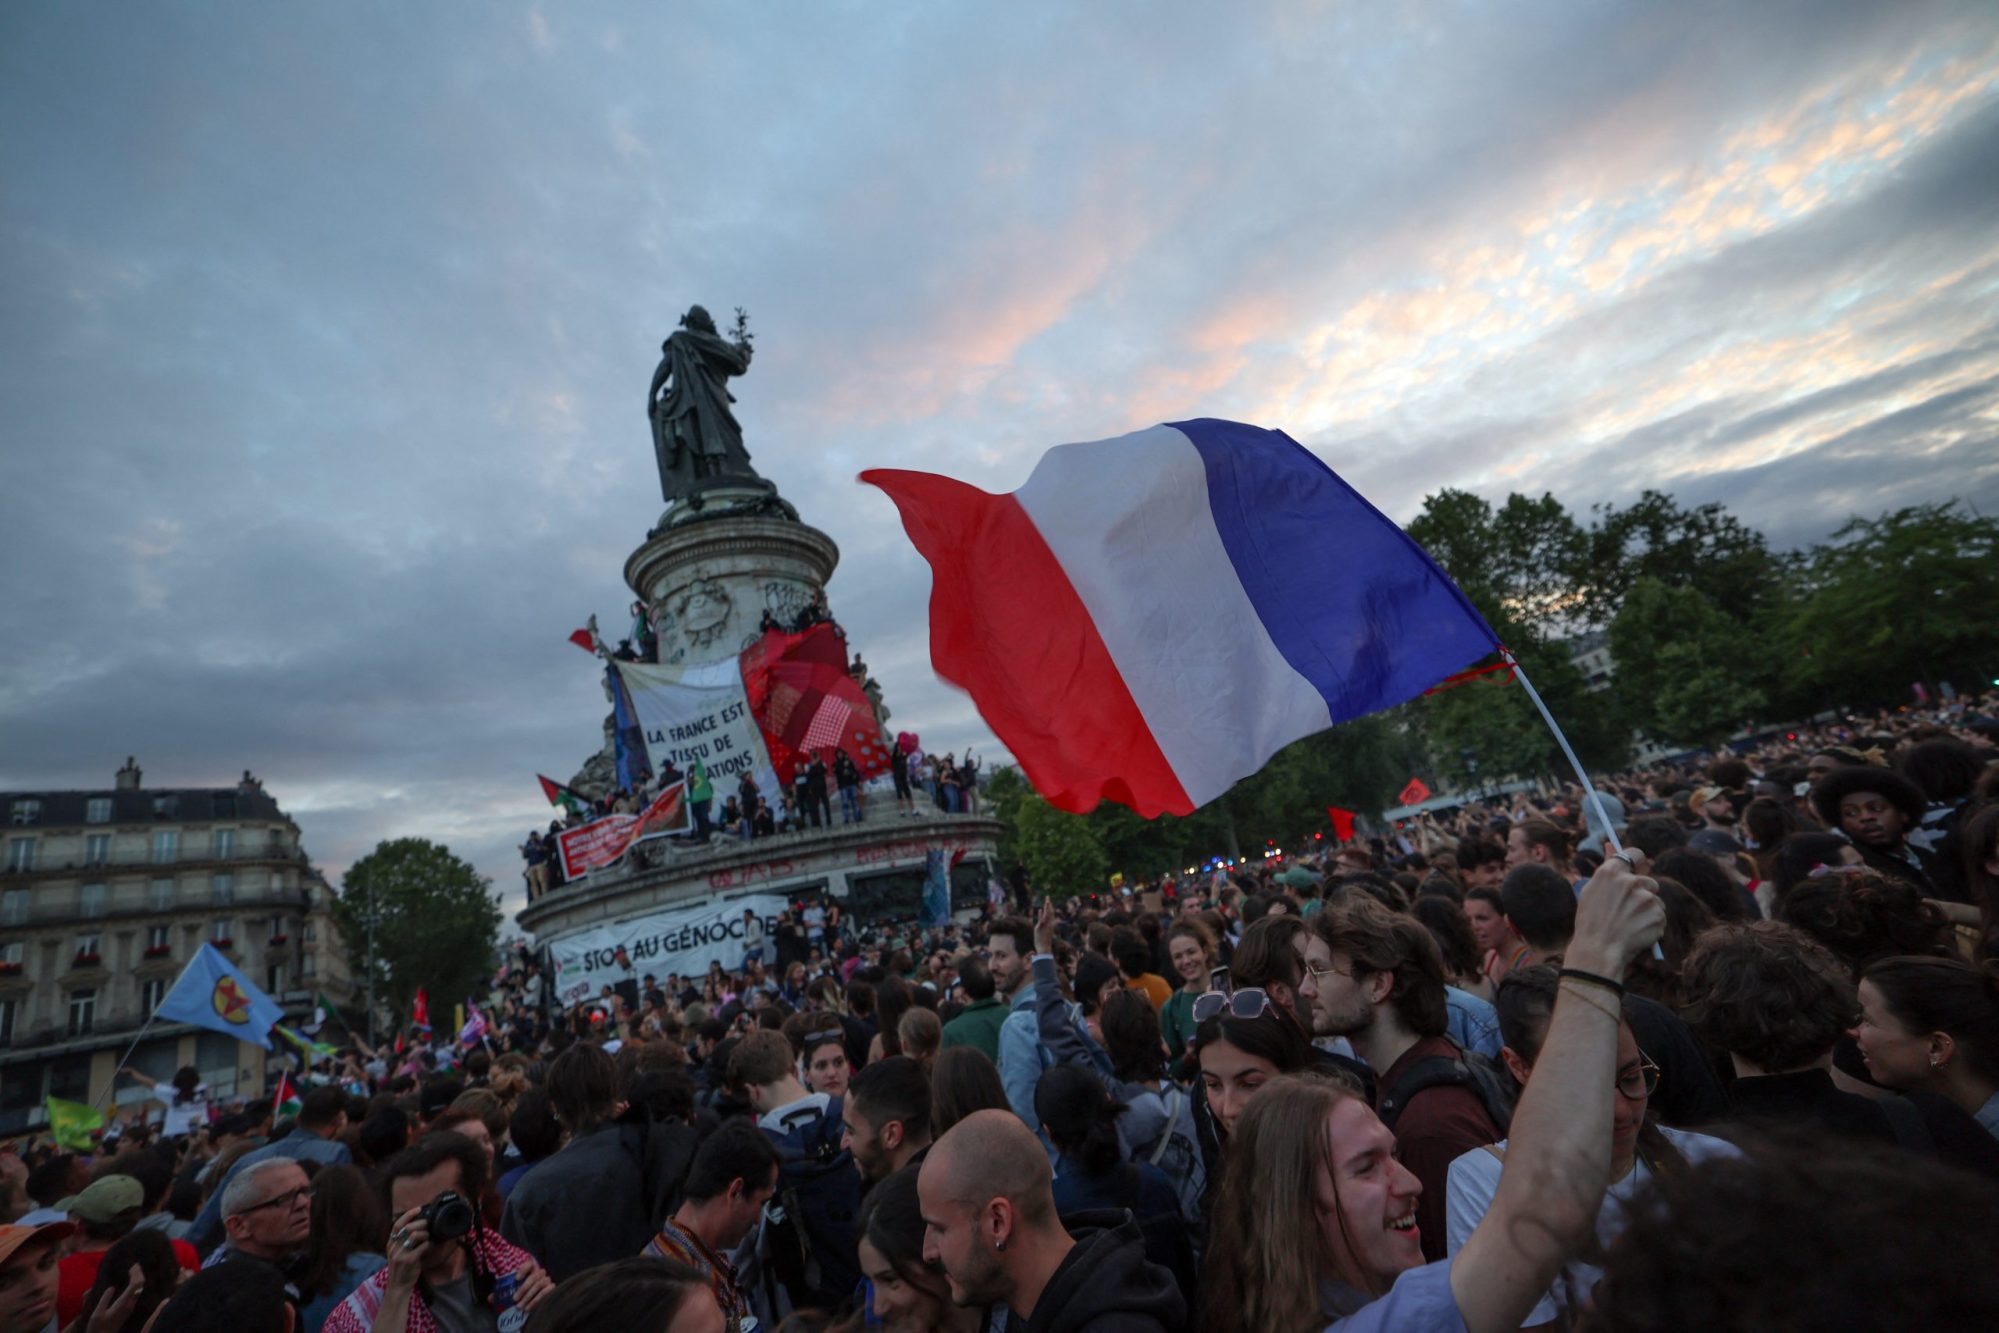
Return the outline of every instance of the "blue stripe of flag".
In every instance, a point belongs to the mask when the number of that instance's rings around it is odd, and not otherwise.
[[[1494,650],[1499,642],[1476,609],[1425,551],[1310,452],[1282,433],[1215,418],[1169,423],[1189,438],[1203,459],[1213,517],[1236,576],[1279,652],[1324,698],[1335,724],[1403,702]]]

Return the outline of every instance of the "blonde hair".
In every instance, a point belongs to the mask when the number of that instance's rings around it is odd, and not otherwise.
[[[1335,1219],[1339,1211],[1328,1121],[1336,1106],[1358,1096],[1346,1085],[1329,1078],[1292,1076],[1273,1079],[1259,1090],[1237,1122],[1228,1144],[1224,1178],[1210,1219],[1211,1242],[1203,1269],[1204,1330],[1215,1333],[1238,1329],[1288,1330],[1320,1327],[1327,1321],[1318,1301],[1322,1280],[1330,1278],[1376,1296],[1375,1284],[1355,1263],[1340,1220],[1329,1224],[1320,1202],[1320,1180],[1334,1182]]]
[[[904,1013],[898,1024],[898,1035],[903,1054],[916,1059],[927,1071],[941,1046],[942,1026],[937,1014],[925,1008],[913,1007]]]

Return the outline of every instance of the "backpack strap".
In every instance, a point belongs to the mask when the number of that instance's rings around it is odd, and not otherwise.
[[[1159,1137],[1148,1159],[1153,1165],[1158,1165],[1164,1156],[1171,1143],[1178,1124],[1180,1109],[1186,1095],[1176,1087],[1168,1092],[1165,1102],[1167,1113],[1166,1125]]]
[[[1396,1121],[1416,1094],[1438,1086],[1474,1086],[1474,1076],[1461,1059],[1430,1055],[1413,1063],[1392,1086],[1382,1089],[1377,1100],[1377,1114],[1385,1127],[1393,1131]]]

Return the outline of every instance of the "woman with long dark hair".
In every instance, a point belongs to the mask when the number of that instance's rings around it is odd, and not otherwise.
[[[362,1172],[350,1166],[332,1165],[324,1167],[314,1176],[310,1228],[304,1268],[298,1279],[301,1333],[318,1333],[325,1320],[358,1285],[386,1265],[387,1216],[379,1197]]]
[[[1159,1168],[1147,1160],[1126,1161],[1119,1131],[1119,1118],[1127,1108],[1112,1097],[1094,1072],[1076,1065],[1057,1065],[1045,1071],[1036,1085],[1035,1108],[1042,1127],[1058,1153],[1052,1194],[1060,1214],[1109,1209],[1129,1210],[1144,1234],[1148,1259],[1169,1269],[1189,1299],[1193,1296],[1194,1259],[1175,1186]]]
[[[889,1175],[868,1191],[858,1218],[858,1251],[861,1270],[867,1282],[868,1310],[896,1333],[998,1333],[1007,1326],[1008,1314],[1004,1306],[962,1308],[953,1303],[946,1278],[923,1259],[925,1225],[919,1209],[917,1184],[920,1167],[912,1164]]]
[[[136,1330],[144,1328],[156,1309],[168,1299],[185,1274],[172,1243],[162,1230],[146,1229],[135,1231],[113,1244],[104,1254],[93,1283],[85,1295],[81,1310],[71,1327],[88,1331],[93,1317],[104,1305],[117,1301],[131,1282],[131,1270],[137,1267],[142,1284],[122,1327]]]

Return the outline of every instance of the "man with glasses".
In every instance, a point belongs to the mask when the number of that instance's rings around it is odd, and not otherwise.
[[[352,1156],[340,1137],[347,1126],[347,1093],[335,1085],[312,1090],[304,1097],[291,1135],[241,1157],[208,1201],[190,1229],[187,1239],[203,1251],[218,1243],[226,1216],[221,1210],[230,1182],[253,1166],[269,1160],[314,1161],[322,1165],[351,1164]]]
[[[1611,1182],[1596,1216],[1596,1234],[1606,1248],[1622,1230],[1624,1206],[1660,1171],[1681,1168],[1713,1156],[1737,1155],[1739,1150],[1723,1140],[1661,1126],[1647,1114],[1649,1099],[1659,1085],[1660,1071],[1640,1048],[1628,1022],[1619,1025],[1612,1118]],[[1525,1086],[1542,1049],[1561,979],[1556,966],[1542,965],[1515,971],[1500,985],[1497,1006],[1504,1044],[1501,1057],[1514,1078]],[[1494,1201],[1508,1144],[1502,1142],[1468,1151],[1450,1165],[1446,1189],[1448,1249],[1452,1256],[1459,1252]],[[1572,1259],[1527,1319],[1523,1327],[1568,1326],[1588,1301],[1601,1270]]]
[[[310,1231],[312,1188],[303,1168],[291,1158],[270,1158],[236,1172],[221,1193],[219,1209],[228,1239],[205,1260],[204,1269],[231,1260],[259,1261],[284,1271],[306,1247]],[[295,1304],[299,1294],[288,1276],[287,1292]]]

